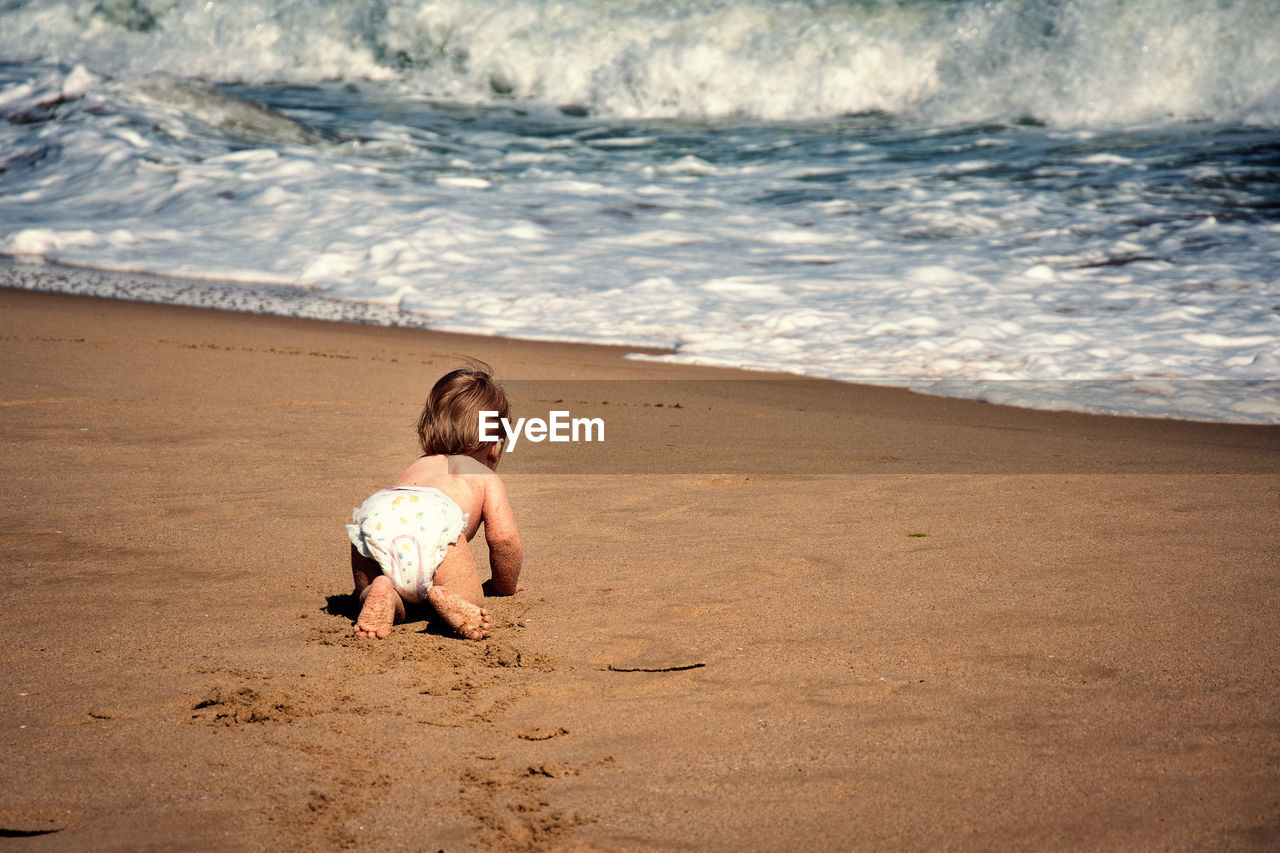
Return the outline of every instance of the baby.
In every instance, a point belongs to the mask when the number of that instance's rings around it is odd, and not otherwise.
[[[480,605],[484,594],[511,595],[524,588],[517,583],[523,556],[521,540],[503,483],[495,473],[507,436],[496,442],[480,442],[479,412],[496,411],[501,419],[509,419],[509,401],[485,364],[451,371],[436,382],[427,399],[417,427],[424,454],[406,468],[393,487],[375,493],[353,512],[353,523],[348,525],[355,590],[363,605],[353,630],[357,637],[385,639],[394,624],[405,620],[405,602],[427,602],[453,630],[474,641],[488,636],[491,616]],[[493,577],[482,587],[468,542],[483,521]]]

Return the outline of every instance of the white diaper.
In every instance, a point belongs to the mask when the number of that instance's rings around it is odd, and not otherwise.
[[[435,571],[446,555],[449,546],[457,542],[467,523],[467,517],[453,500],[438,489],[421,487],[397,487],[376,492],[353,512],[353,523],[346,525],[350,540],[359,553],[378,562],[384,575],[392,581],[402,598],[411,602],[424,602],[432,585]]]

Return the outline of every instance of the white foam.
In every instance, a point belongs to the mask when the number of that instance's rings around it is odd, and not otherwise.
[[[10,60],[81,64],[88,74],[115,76],[167,73],[224,82],[401,81],[410,92],[474,103],[532,98],[618,117],[810,119],[876,111],[915,112],[944,121],[978,121],[993,116],[1029,116],[1065,126],[1127,124],[1178,117],[1275,124],[1280,113],[1280,18],[1265,0],[1207,4],[1196,0],[1087,0],[1066,4],[1037,0],[999,0],[897,4],[777,4],[770,0],[671,0],[661,3],[600,4],[589,0],[565,0],[549,15],[540,0],[380,0],[248,0],[232,3],[113,2],[90,5],[73,0],[47,0],[5,6],[0,13],[0,55]],[[1122,164],[1121,155],[1104,155],[1085,164]],[[600,146],[641,144],[614,136],[600,141]],[[72,77],[66,95],[78,96],[85,81]],[[981,161],[964,161],[956,170],[985,169]]]
[[[667,359],[906,383],[966,380],[962,393],[1040,399],[1018,386],[974,391],[978,381],[1099,380],[1067,403],[1044,394],[1043,404],[1266,422],[1274,417],[1265,380],[1280,374],[1275,272],[1280,230],[1186,216],[1133,179],[1091,187],[1085,204],[1072,194],[1079,178],[1008,181],[994,168],[956,169],[954,163],[977,162],[964,148],[992,134],[955,131],[931,150],[926,132],[840,148],[843,132],[828,133],[814,155],[803,126],[678,129],[694,143],[674,143],[648,127],[649,146],[598,146],[636,127],[582,120],[582,134],[539,138],[560,116],[523,132],[472,111],[453,129],[437,115],[431,130],[361,122],[361,146],[308,129],[299,119],[197,86],[161,86],[44,69],[0,86],[0,110],[37,122],[0,122],[0,157],[15,164],[0,177],[0,251],[67,263],[213,279],[286,283],[313,295],[308,311],[346,318],[353,302],[381,306],[403,320],[448,330],[677,348]],[[1015,127],[1003,146],[982,146],[983,162],[1060,174],[1063,162],[1094,176],[1162,161],[1165,151],[1125,154],[1133,163],[1081,163],[1104,137]],[[1218,379],[1190,396],[1119,393],[1114,379]],[[530,166],[512,159],[519,150],[557,153]],[[68,88],[81,90],[77,101],[54,104]]]
[[[471,189],[487,189],[493,185],[491,181],[481,178],[466,176],[440,176],[435,179],[440,185],[444,186]]]
[[[1182,339],[1199,346],[1213,348],[1243,348],[1263,346],[1275,343],[1275,335],[1255,335],[1251,336],[1229,335],[1214,333],[1195,333],[1189,332],[1182,335]]]

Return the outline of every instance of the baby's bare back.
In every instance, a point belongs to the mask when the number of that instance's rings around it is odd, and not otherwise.
[[[418,458],[403,471],[395,485],[399,487],[406,486],[436,488],[452,499],[467,517],[467,524],[464,530],[467,540],[473,538],[482,520],[487,482],[495,476],[487,467],[468,456],[431,455]]]

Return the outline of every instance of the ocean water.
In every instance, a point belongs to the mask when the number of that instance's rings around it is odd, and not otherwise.
[[[377,322],[538,339],[618,343],[672,351],[652,358],[901,384],[923,391],[1041,407],[1256,423],[1280,423],[1280,11],[1273,0],[408,0],[0,0],[0,253],[22,260],[183,278],[123,292],[102,276],[101,293],[348,320],[358,305]],[[290,299],[273,298],[260,285],[290,288]]]

